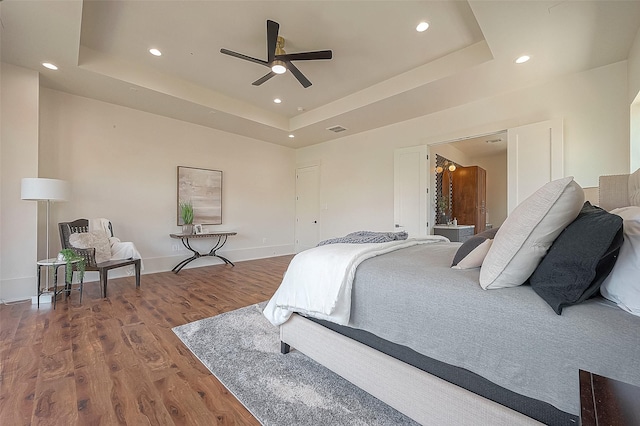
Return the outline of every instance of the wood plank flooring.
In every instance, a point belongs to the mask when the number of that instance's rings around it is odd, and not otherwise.
[[[258,425],[257,421],[191,353],[172,332],[170,328],[270,299],[279,284],[292,255],[236,263],[235,267],[219,265],[183,270],[177,275],[171,272],[143,275],[140,289],[136,290],[134,277],[109,280],[109,298],[101,299],[97,281],[85,284],[82,305],[77,291],[67,300],[59,299],[55,310],[47,303],[38,310],[30,301],[0,306],[0,425]]]

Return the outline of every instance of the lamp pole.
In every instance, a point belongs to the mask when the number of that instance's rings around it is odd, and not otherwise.
[[[49,239],[50,205],[51,201],[66,201],[69,197],[70,188],[68,182],[56,179],[40,178],[23,178],[21,184],[21,199],[25,200],[42,201],[47,201],[46,226],[46,258],[50,259]],[[46,279],[46,291],[49,291],[49,268],[47,268]]]

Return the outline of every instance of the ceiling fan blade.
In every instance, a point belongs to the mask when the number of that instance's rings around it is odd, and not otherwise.
[[[223,48],[221,49],[220,50],[220,54],[221,53],[252,62],[267,66],[269,66],[269,62],[259,59],[251,57],[235,52]]]
[[[301,84],[304,88],[307,88],[313,84],[302,74],[302,73],[297,67],[290,62],[287,62],[286,66]]]
[[[277,74],[273,72],[269,72],[269,73],[252,83],[254,86],[258,86],[262,84],[276,75]]]
[[[296,53],[280,55],[276,55],[276,59],[280,59],[285,61],[302,60],[332,59],[332,50],[322,50],[324,51],[304,52]]]
[[[272,62],[275,58],[276,47],[277,45],[277,40],[279,29],[279,23],[269,20],[267,20],[267,52],[268,62]]]

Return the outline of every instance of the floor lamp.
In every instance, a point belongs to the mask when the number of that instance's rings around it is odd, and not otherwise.
[[[46,216],[46,258],[50,259],[49,248],[49,234],[50,212],[50,205],[52,201],[68,201],[70,190],[68,182],[56,179],[38,178],[23,178],[21,184],[21,200],[46,201],[47,205]],[[47,267],[46,282],[46,289],[48,292],[49,286],[49,272]]]

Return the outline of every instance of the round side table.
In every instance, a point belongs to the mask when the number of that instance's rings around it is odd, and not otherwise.
[[[55,310],[58,293],[59,294],[64,292],[67,297],[72,290],[73,277],[68,283],[65,275],[65,285],[58,291],[57,279],[59,267],[68,265],[75,268],[76,263],[80,262],[80,260],[71,260],[73,261],[59,260],[56,258],[50,258],[37,261],[37,305],[39,309],[40,296],[46,292],[41,289],[41,271],[43,267],[51,267],[53,270],[53,281],[54,285],[53,290],[53,304]],[[80,298],[80,302],[82,301],[83,279],[80,279],[79,286]],[[47,286],[47,292],[49,289]]]

